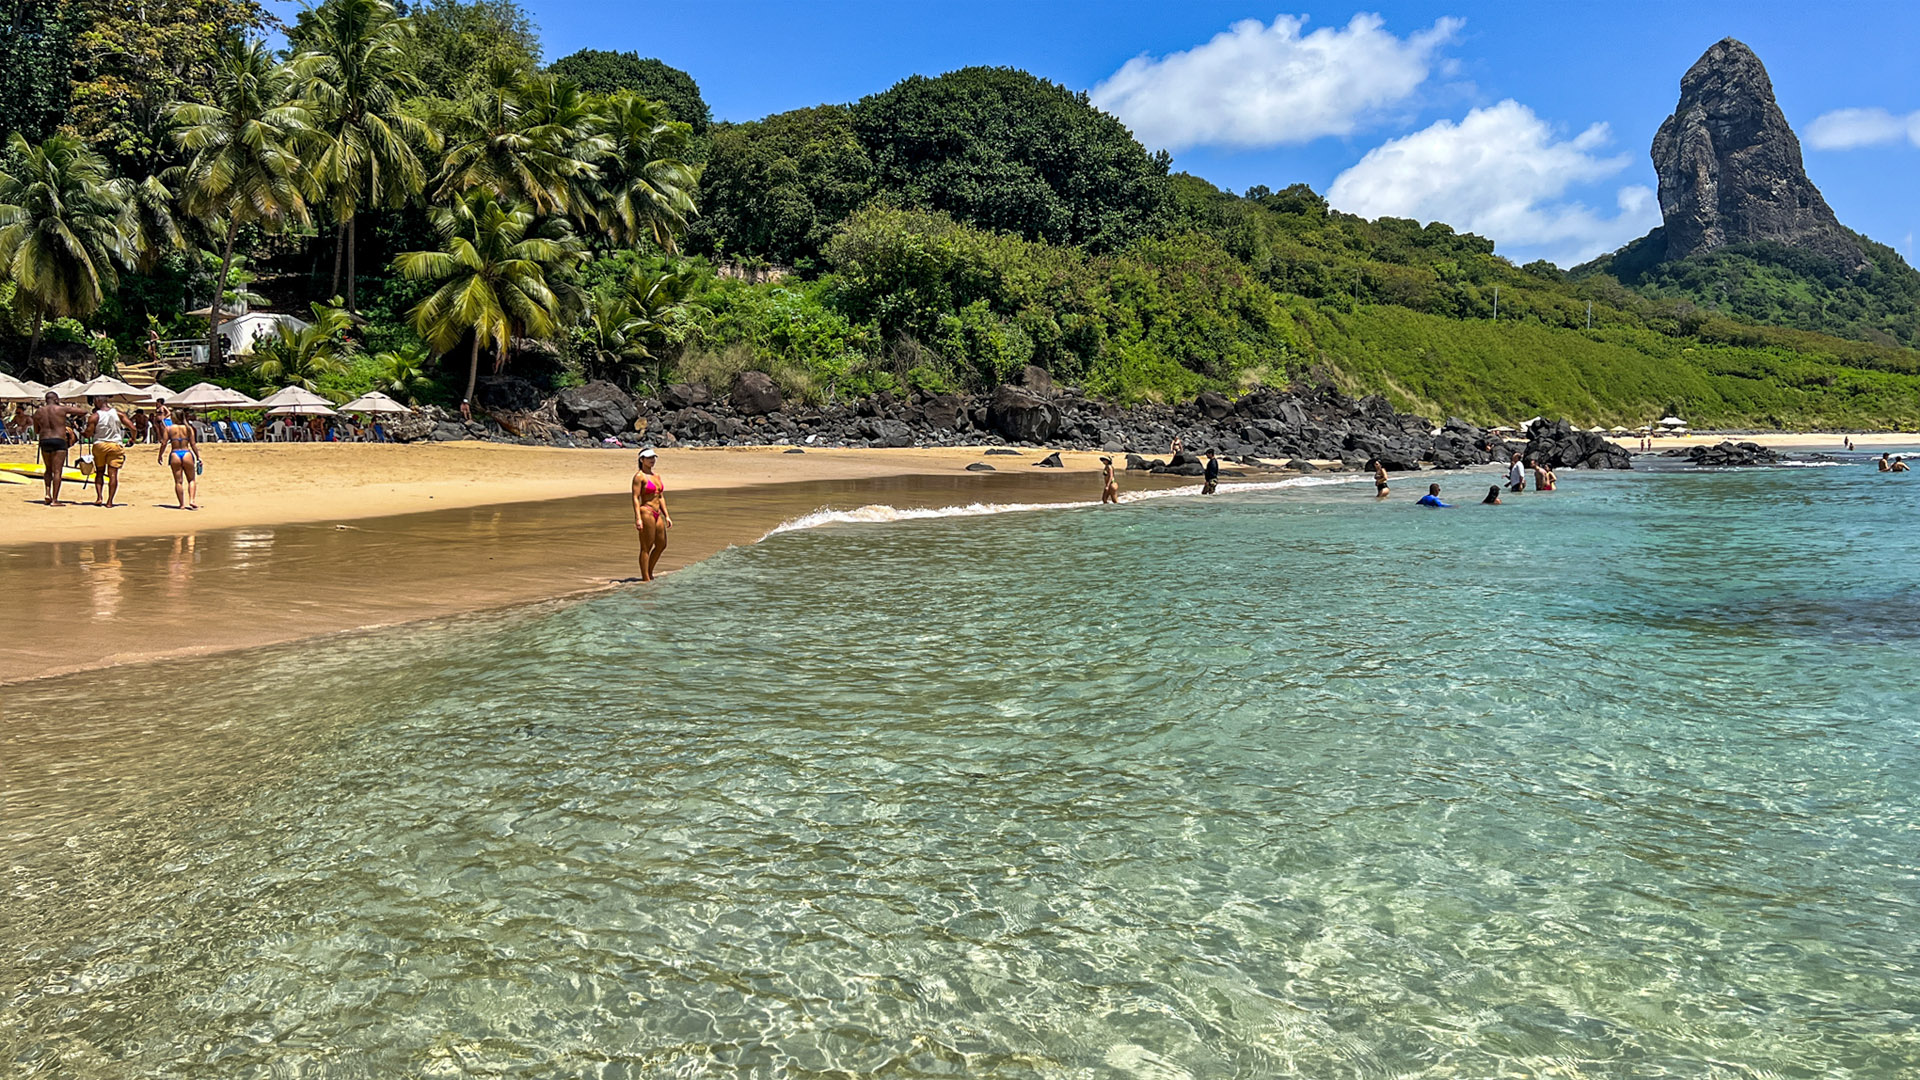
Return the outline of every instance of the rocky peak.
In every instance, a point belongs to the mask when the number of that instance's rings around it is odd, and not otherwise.
[[[1805,173],[1800,144],[1778,106],[1766,69],[1748,46],[1730,37],[1715,44],[1682,76],[1680,101],[1653,138],[1652,156],[1657,175],[1668,259],[1677,259],[1727,245],[1753,241],[1773,241],[1826,254],[1854,271],[1868,263],[1855,237],[1841,226],[1824,198]]]

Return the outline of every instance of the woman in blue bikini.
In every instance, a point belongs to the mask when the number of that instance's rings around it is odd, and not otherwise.
[[[194,428],[169,416],[160,441],[160,461],[170,466],[180,509],[197,510],[197,478],[200,459],[197,444],[197,437]]]

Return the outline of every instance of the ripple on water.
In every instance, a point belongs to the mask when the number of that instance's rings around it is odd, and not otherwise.
[[[0,1055],[20,1076],[1334,1076],[1891,1077],[1920,1071],[1915,698],[1893,631],[1835,632],[1830,615],[1890,628],[1920,580],[1859,538],[1912,524],[1877,501],[1836,522],[1819,499],[1760,502],[1747,475],[1572,478],[1559,496],[1436,515],[1336,488],[796,531],[710,561],[643,593],[205,662],[151,677],[193,706],[125,732],[111,692],[42,686],[9,703],[18,785],[0,844],[11,871],[0,919]],[[1850,500],[1843,474],[1768,476]]]

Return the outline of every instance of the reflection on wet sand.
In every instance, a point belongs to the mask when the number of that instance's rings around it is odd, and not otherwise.
[[[607,587],[634,577],[637,549],[626,493],[325,523],[239,528],[168,536],[0,547],[0,595],[9,596],[9,629],[0,648],[0,684],[142,659],[220,651],[496,607]],[[676,526],[661,569],[676,570],[734,544],[753,542],[782,521],[824,507],[849,509],[880,501],[905,508],[980,501],[1067,501],[1091,498],[1085,475],[1006,474],[904,477],[773,485],[675,495]]]

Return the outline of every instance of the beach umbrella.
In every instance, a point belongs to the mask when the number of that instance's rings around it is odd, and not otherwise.
[[[363,395],[339,407],[340,412],[355,412],[373,414],[407,414],[411,409],[382,393],[375,391]]]
[[[244,393],[207,382],[202,382],[167,397],[165,401],[169,406],[189,408],[254,408],[261,404]]]
[[[83,385],[77,393],[84,398],[105,397],[118,401],[132,402],[147,400],[146,392],[116,378],[103,375]]]
[[[62,400],[75,400],[82,396],[80,392],[85,385],[77,380],[69,379],[58,383],[49,388]]]
[[[37,385],[0,373],[0,401],[22,402],[43,400],[45,392],[45,388],[34,389]]]
[[[325,407],[331,410],[333,404],[325,398],[297,386],[288,386],[257,402],[257,406],[269,410],[276,410],[283,406],[304,405],[315,405]]]
[[[325,404],[298,403],[279,406],[269,411],[268,415],[277,416],[335,416],[337,411]]]

